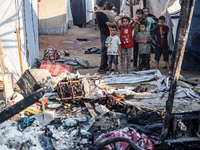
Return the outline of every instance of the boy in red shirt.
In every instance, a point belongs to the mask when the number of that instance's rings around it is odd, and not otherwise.
[[[159,66],[159,62],[160,58],[162,52],[163,56],[163,58],[166,63],[168,74],[171,75],[171,72],[169,66],[169,57],[168,42],[167,38],[169,30],[169,27],[165,25],[166,21],[165,22],[165,18],[164,16],[160,16],[159,18],[158,25],[154,31],[154,34],[156,38],[156,42],[155,55],[156,64],[156,68],[157,70]]]

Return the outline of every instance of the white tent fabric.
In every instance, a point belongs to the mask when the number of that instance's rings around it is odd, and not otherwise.
[[[86,0],[86,10],[93,10],[93,6],[92,3],[93,5],[93,0]],[[90,22],[89,21],[93,19],[93,18],[92,15],[93,17],[92,13],[90,13],[86,12],[86,23]]]
[[[168,11],[171,17],[173,16],[172,21],[174,26],[173,29],[174,42],[175,42],[177,30],[179,19],[181,8],[181,6],[179,0],[175,0],[175,1],[172,5],[167,8]]]
[[[130,7],[128,5],[127,0],[123,0],[121,1],[120,14],[122,16],[126,15],[130,16]],[[143,2],[144,1],[140,1],[139,5],[133,5],[133,18],[136,19],[136,10],[138,9],[142,9],[144,7]]]
[[[71,4],[70,0],[67,0],[67,7],[66,5],[67,9],[66,13],[67,13],[66,17],[66,21],[68,25],[66,25],[70,28],[74,25],[73,20],[71,9]]]
[[[170,15],[173,14],[177,13],[181,11],[181,6],[179,0],[175,0],[173,4],[167,8],[168,11]]]
[[[38,25],[38,3],[37,1],[27,0],[14,0],[16,1],[10,0],[0,0],[0,11],[1,9],[0,18],[0,34],[1,38],[4,61],[5,68],[6,67],[12,73],[13,73],[15,81],[17,81],[21,75],[19,58],[17,40],[16,32],[16,28],[20,29],[19,30],[20,35],[21,51],[22,58],[23,68],[24,71],[29,68],[33,66],[35,59],[35,58],[39,58],[39,48]]]
[[[53,0],[42,0],[39,4],[39,33],[42,34],[65,34],[70,27],[73,26],[73,19],[71,9],[71,4],[70,0],[61,0],[57,1]]]

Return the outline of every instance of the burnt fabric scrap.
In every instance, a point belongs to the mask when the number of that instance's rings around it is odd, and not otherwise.
[[[145,109],[139,108],[132,105],[127,105],[125,108],[126,113],[128,122],[131,123],[143,125],[148,125],[146,124],[152,125],[150,124],[161,123],[162,121],[162,117],[158,112],[152,111]]]

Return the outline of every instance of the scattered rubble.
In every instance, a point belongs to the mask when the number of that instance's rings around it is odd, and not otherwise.
[[[153,149],[160,146],[159,141],[163,126],[163,118],[165,114],[165,104],[168,95],[170,80],[168,77],[164,76],[157,70],[135,72],[131,74],[112,75],[106,76],[101,79],[96,75],[84,75],[69,73],[53,77],[48,74],[38,77],[36,72],[42,72],[46,70],[35,70],[26,71],[19,81],[20,87],[25,98],[22,95],[17,99],[10,100],[9,104],[10,106],[0,112],[1,116],[0,123],[0,139],[1,141],[0,148],[13,149],[97,149],[107,142],[107,149],[112,149],[115,147],[125,149],[129,146],[135,146],[139,149]],[[193,90],[179,86],[176,92],[174,104],[173,117],[172,121],[173,125],[170,130],[171,134],[169,138],[173,139],[189,137],[194,138],[199,137],[199,100],[200,96]],[[127,85],[122,88],[117,88],[119,84],[130,82],[132,83]],[[37,87],[43,90],[41,95],[37,95]],[[0,106],[6,107],[2,102]],[[26,83],[30,84],[24,88]],[[117,141],[114,145],[113,141]],[[181,111],[183,113],[176,113]],[[30,83],[31,80],[34,84]]]

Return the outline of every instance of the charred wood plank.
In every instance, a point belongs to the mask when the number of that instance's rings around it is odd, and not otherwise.
[[[183,2],[182,9],[182,13],[180,19],[181,19],[179,27],[179,33],[178,37],[176,57],[174,65],[173,78],[170,87],[168,99],[166,102],[166,114],[164,120],[163,128],[161,136],[161,141],[164,142],[168,135],[172,117],[172,113],[174,98],[175,93],[178,79],[180,74],[183,58],[187,41],[191,23],[192,18],[194,9],[195,1],[196,0],[184,0]],[[189,7],[191,3],[191,8],[190,12],[189,11]],[[189,12],[190,13],[189,17],[188,21],[186,18],[188,18],[188,14]]]
[[[90,103],[84,102],[85,105],[90,114],[93,118],[96,118],[97,116],[96,112],[95,112]]]
[[[34,77],[32,75],[29,70],[26,70],[19,80],[18,79],[17,84],[24,93],[23,94],[24,97],[26,97],[30,95],[36,91],[41,88],[38,84]]]
[[[165,140],[165,143],[169,144],[178,143],[191,142],[195,142],[200,141],[200,138],[198,137],[191,137],[187,138],[183,138],[175,139]],[[157,141],[156,140],[155,145],[158,145],[163,144],[161,142]]]
[[[0,113],[0,123],[4,122],[5,121],[13,116],[18,113],[25,109],[36,102],[44,95],[45,91],[44,89],[40,89],[31,95],[20,101],[14,105],[11,106],[7,108],[1,112]]]

